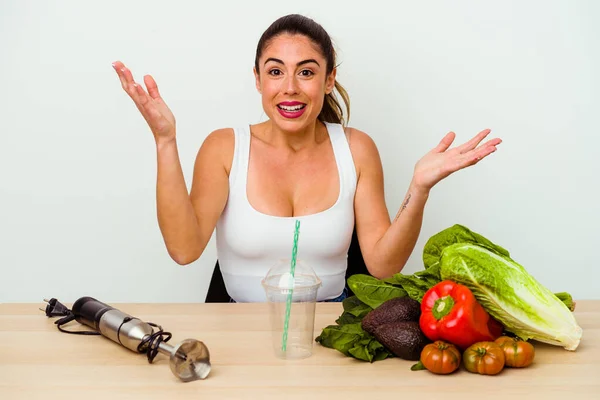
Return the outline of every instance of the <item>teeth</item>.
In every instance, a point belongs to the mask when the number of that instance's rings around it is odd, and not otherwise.
[[[305,107],[305,105],[288,106],[278,105],[279,108],[284,110],[287,111],[296,111],[301,109]]]

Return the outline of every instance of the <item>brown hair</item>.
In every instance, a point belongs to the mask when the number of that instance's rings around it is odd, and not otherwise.
[[[257,47],[255,61],[255,66],[257,73],[259,70],[259,60],[265,48],[273,38],[284,33],[295,34],[300,34],[307,37],[319,46],[322,54],[326,60],[326,74],[329,75],[334,68],[336,55],[331,38],[322,26],[310,18],[296,14],[290,14],[278,19],[270,25],[260,38]],[[336,80],[335,83],[335,89],[340,95],[346,107],[347,115],[345,119],[343,110],[336,96],[333,91],[325,96],[323,107],[318,117],[319,121],[334,123],[347,124],[350,112],[350,104],[348,94],[342,85]]]

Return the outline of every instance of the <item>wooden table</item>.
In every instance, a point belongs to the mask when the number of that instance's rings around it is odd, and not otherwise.
[[[123,311],[146,321],[158,323],[174,334],[169,343],[174,344],[188,337],[204,341],[211,353],[212,371],[207,379],[185,383],[178,380],[170,371],[167,357],[159,354],[151,365],[145,355],[137,354],[101,336],[70,335],[59,332],[51,319],[38,309],[44,304],[0,304],[0,400],[25,399],[234,399],[370,399],[482,399],[519,399],[523,398],[566,399],[600,399],[600,300],[594,301],[578,301],[575,315],[585,334],[577,351],[570,352],[558,347],[535,343],[536,357],[534,364],[526,369],[506,369],[497,376],[485,376],[468,373],[464,368],[452,375],[439,376],[426,371],[410,371],[413,362],[394,358],[370,364],[353,359],[315,343],[313,355],[305,360],[287,361],[275,358],[272,351],[266,304],[110,304]],[[333,323],[341,312],[341,303],[319,303],[314,327],[317,335],[324,326]]]

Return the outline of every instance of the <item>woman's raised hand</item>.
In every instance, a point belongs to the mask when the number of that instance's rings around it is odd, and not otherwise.
[[[176,131],[175,126],[175,118],[171,111],[161,97],[157,85],[152,76],[148,75],[144,76],[144,82],[148,91],[146,92],[140,83],[136,83],[130,70],[121,61],[115,61],[113,66],[121,82],[122,87],[134,102],[136,106],[148,124],[157,142],[167,140],[171,140],[175,138]]]
[[[418,188],[428,191],[436,184],[443,179],[453,173],[461,169],[474,165],[487,156],[496,151],[496,146],[501,143],[501,139],[497,138],[491,139],[481,145],[478,144],[491,132],[487,129],[482,131],[470,140],[462,145],[450,149],[450,145],[454,142],[455,135],[452,131],[446,135],[437,146],[420,159],[415,166],[413,182]]]

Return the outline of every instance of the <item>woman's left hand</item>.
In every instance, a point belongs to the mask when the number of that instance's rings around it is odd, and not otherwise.
[[[479,146],[479,143],[492,131],[488,129],[482,131],[469,141],[455,148],[449,149],[455,138],[455,132],[449,132],[441,141],[438,145],[419,160],[415,166],[413,178],[413,184],[418,188],[425,191],[429,191],[434,185],[451,174],[459,170],[475,164],[492,153],[496,151],[496,146],[501,143],[501,139],[497,138],[492,139]]]

